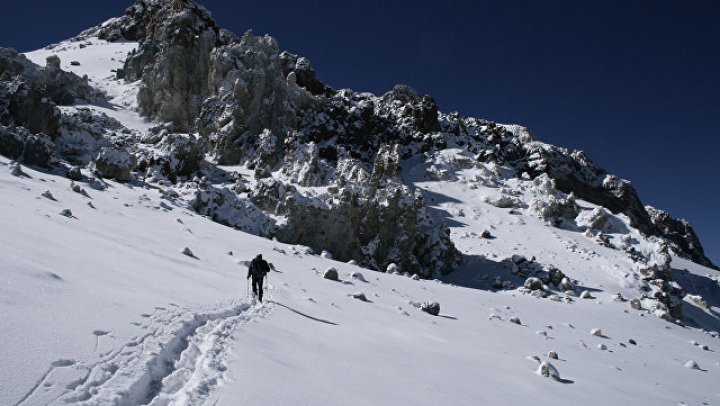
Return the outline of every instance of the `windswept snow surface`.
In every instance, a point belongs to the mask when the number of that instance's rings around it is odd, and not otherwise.
[[[84,404],[88,405],[283,404],[401,405],[554,404],[720,404],[720,340],[717,336],[720,301],[718,272],[675,258],[674,276],[695,299],[685,298],[686,325],[662,320],[647,310],[633,310],[627,301],[612,300],[617,292],[627,300],[638,296],[641,285],[634,265],[622,251],[601,246],[575,223],[552,228],[524,209],[499,208],[485,202],[511,190],[518,199],[528,202],[536,191],[529,180],[511,179],[498,186],[476,181],[482,172],[502,169],[452,167],[445,181],[430,181],[426,175],[427,165],[419,160],[408,161],[403,168],[404,179],[423,191],[434,216],[450,225],[453,240],[463,255],[463,265],[442,282],[376,272],[312,255],[305,247],[282,244],[224,227],[187,209],[181,199],[168,200],[160,187],[140,182],[126,184],[78,182],[89,195],[72,192],[69,179],[23,167],[21,176],[11,175],[8,160],[0,157],[0,277],[0,405]],[[111,100],[110,106],[95,106],[134,130],[145,131],[150,124],[133,111],[135,85],[115,81],[112,71],[135,44],[112,44],[90,38],[27,54],[41,65],[48,54],[58,53],[65,69],[87,75]],[[512,290],[489,289],[495,276],[511,280],[508,256],[536,257],[537,264],[557,266],[594,298],[538,298]],[[263,305],[247,299],[246,262],[260,252],[274,265]],[[615,244],[626,234],[642,252],[653,252],[653,244],[628,227],[626,219],[613,215],[606,233]],[[433,300],[441,305],[439,317],[420,311],[420,305]],[[339,271],[340,281],[325,280],[322,273],[332,266]],[[446,150],[437,163],[452,162],[457,151]],[[549,378],[537,373],[555,368],[560,377]],[[583,212],[595,209],[593,205],[580,201]],[[367,302],[352,297],[363,292]],[[480,238],[487,229],[493,238]],[[189,247],[194,257],[182,254]]]

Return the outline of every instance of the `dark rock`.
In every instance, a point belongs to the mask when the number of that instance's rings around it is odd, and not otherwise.
[[[61,62],[60,58],[56,55],[51,55],[46,58],[46,66],[47,68],[60,70],[61,68]]]
[[[384,103],[392,104],[397,102],[409,107],[410,113],[415,129],[421,133],[427,133],[440,130],[440,126],[438,120],[438,107],[433,98],[427,95],[421,96],[413,89],[405,85],[397,85],[389,92],[382,97]]]
[[[324,278],[329,280],[338,281],[339,279],[339,275],[336,269],[334,268],[328,268],[323,275]]]
[[[652,222],[662,236],[666,238],[676,246],[676,251],[683,253],[694,262],[720,271],[720,269],[706,257],[702,246],[690,223],[685,220],[672,218],[667,212],[646,206],[647,211],[650,216]]]
[[[19,159],[23,154],[26,138],[31,135],[26,129],[20,128],[9,128],[4,126],[0,126],[0,154],[14,160]]]
[[[365,294],[361,292],[356,292],[351,295],[351,296],[356,299],[366,302],[368,302],[368,300]]]
[[[74,181],[78,181],[82,180],[82,176],[81,169],[79,166],[72,166],[67,172],[67,177],[72,180]]]
[[[51,166],[52,160],[54,155],[55,145],[49,138],[41,134],[39,135],[32,135],[27,137],[25,143],[25,149],[23,158],[23,162],[28,165],[42,167],[46,168]]]
[[[136,167],[136,158],[125,150],[112,147],[102,149],[93,163],[93,167],[98,174],[105,178],[115,179],[120,182],[126,182],[131,180],[131,171]]]
[[[55,144],[48,137],[42,134],[34,135],[22,127],[7,127],[0,125],[0,154],[28,165],[46,168],[50,167],[54,159]]]
[[[41,133],[52,136],[57,134],[59,126],[60,112],[52,101],[36,86],[23,82],[0,83],[0,93],[7,92],[8,102],[7,110],[8,114],[8,124],[12,124],[25,127],[33,133]]]
[[[421,310],[425,312],[434,316],[438,316],[440,312],[440,304],[437,302],[426,302],[421,305]]]
[[[329,88],[318,79],[315,72],[307,58],[286,52],[282,52],[278,57],[282,66],[282,73],[283,77],[288,77],[291,73],[295,73],[295,80],[298,85],[304,88],[314,95],[325,95],[333,90]]]

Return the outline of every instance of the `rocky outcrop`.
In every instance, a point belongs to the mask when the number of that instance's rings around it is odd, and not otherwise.
[[[172,122],[180,132],[188,132],[194,125],[194,120],[198,116],[202,102],[206,96],[210,52],[217,45],[219,29],[209,12],[192,1],[179,0],[167,1],[140,0],[126,10],[126,15],[101,28],[99,32],[99,37],[113,40],[124,38],[140,42],[138,49],[127,57],[123,71],[127,81],[132,81],[141,79],[141,85],[138,96],[138,106],[142,114],[164,122]]]
[[[632,225],[647,235],[653,235],[655,230],[651,221],[631,183],[609,174],[603,169],[596,165],[582,151],[575,151],[571,153],[564,149],[539,143],[533,143],[526,146],[528,158],[527,169],[532,176],[538,176],[544,172],[553,179],[558,189],[567,193],[573,192],[577,197],[605,207],[614,213],[624,213],[631,219]]]
[[[267,129],[282,139],[297,126],[295,111],[308,106],[312,101],[312,96],[294,81],[295,75],[283,76],[277,42],[270,36],[258,37],[247,31],[238,43],[214,49],[210,58],[210,75],[209,79],[211,96],[203,104],[198,123],[198,129],[201,135],[207,138],[210,153],[214,155],[219,163],[228,164],[238,163],[252,156],[257,136]]]
[[[310,62],[306,57],[300,56],[284,51],[279,56],[282,69],[282,76],[288,78],[292,72],[295,82],[313,95],[330,95],[334,92],[333,89],[328,87],[319,80]]]
[[[44,92],[38,87],[26,82],[17,79],[11,82],[0,82],[0,124],[7,126],[21,126],[36,134],[56,135],[59,127],[60,113],[55,104],[49,98],[45,97]]]
[[[632,226],[648,236],[659,236],[673,243],[673,248],[676,253],[704,265],[718,269],[706,256],[690,224],[683,220],[675,220],[666,213],[652,209],[648,210],[642,203],[635,189],[630,182],[610,174],[590,160],[582,151],[569,152],[564,149],[536,142],[525,145],[527,159],[521,168],[535,177],[545,173],[553,179],[558,189],[604,207],[615,213],[623,213],[630,218]]]
[[[719,270],[720,268],[714,264],[705,256],[703,248],[697,236],[689,222],[682,219],[676,219],[670,216],[667,212],[649,206],[645,206],[653,224],[661,234],[664,237],[675,247],[674,251],[686,253],[693,262]]]
[[[108,147],[102,149],[92,164],[92,168],[99,175],[105,178],[114,179],[120,182],[126,182],[132,180],[131,172],[136,166],[136,157],[123,149],[112,147]]]
[[[137,171],[142,172],[145,180],[156,181],[162,179],[166,179],[173,183],[177,183],[181,177],[187,179],[197,174],[204,168],[205,160],[205,152],[204,143],[193,135],[172,133],[168,133],[166,129],[160,130],[156,127],[148,133],[152,136],[157,135],[163,137],[156,143],[156,148],[151,151],[138,151]]]
[[[55,56],[48,57],[47,65],[42,68],[32,63],[23,55],[18,54],[14,49],[0,48],[0,123],[4,126],[21,126],[26,128],[34,134],[43,134],[54,137],[58,134],[59,124],[61,115],[55,104],[71,104],[77,99],[91,100],[99,97],[99,93],[94,90],[88,85],[87,80],[60,69],[60,60]]]
[[[460,256],[449,238],[449,231],[445,225],[432,223],[425,207],[421,192],[414,193],[399,181],[399,147],[382,147],[374,163],[372,173],[368,176],[363,170],[347,171],[358,178],[338,178],[336,186],[328,189],[335,192],[325,203],[304,201],[291,195],[277,195],[277,206],[287,213],[287,223],[277,231],[277,239],[290,243],[301,243],[317,250],[328,250],[340,261],[354,260],[366,266],[379,270],[385,269],[390,263],[395,263],[403,272],[416,273],[425,276],[447,274],[460,262]],[[364,186],[357,183],[360,178],[369,180]]]
[[[7,127],[0,124],[0,154],[28,165],[46,168],[51,166],[55,155],[55,146],[52,140],[47,136],[42,134],[36,135],[22,127]]]

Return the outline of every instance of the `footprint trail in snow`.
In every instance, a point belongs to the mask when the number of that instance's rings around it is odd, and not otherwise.
[[[91,363],[68,359],[54,361],[37,383],[16,405],[47,404],[59,404],[148,405],[197,404],[209,396],[211,390],[226,379],[226,362],[234,331],[240,326],[257,319],[268,316],[273,311],[273,305],[268,301],[264,304],[252,305],[245,301],[236,301],[194,311],[178,308],[170,310],[159,308],[149,317],[144,318],[148,323],[139,325],[145,332],[122,346],[102,354],[97,362]],[[103,331],[93,331],[97,339],[110,333]]]

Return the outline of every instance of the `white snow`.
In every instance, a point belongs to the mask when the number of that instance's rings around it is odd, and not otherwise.
[[[115,70],[122,68],[127,54],[137,47],[138,43],[128,42],[117,42],[111,43],[95,38],[79,41],[66,41],[49,48],[45,48],[24,54],[31,61],[41,66],[45,66],[47,56],[56,55],[61,59],[61,68],[81,76],[87,75],[89,84],[104,92],[107,96],[107,104],[76,105],[77,108],[88,108],[99,113],[104,113],[118,121],[128,128],[144,132],[153,125],[150,121],[139,116],[134,110],[137,106],[136,102],[139,82],[127,83],[123,80],[117,80]],[[80,65],[71,65],[72,61],[78,61]],[[62,107],[65,112],[74,108]]]

